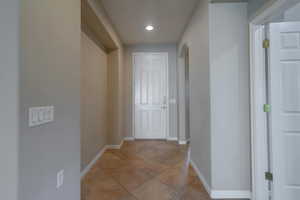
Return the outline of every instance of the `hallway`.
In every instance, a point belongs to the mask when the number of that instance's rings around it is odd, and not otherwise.
[[[197,176],[195,172],[189,164],[189,147],[186,145],[179,145],[175,142],[156,140],[139,140],[135,141],[127,141],[122,145],[121,149],[108,149],[101,157],[85,177],[82,181],[82,200],[171,200],[210,200],[209,196]]]
[[[0,104],[0,192],[2,200],[218,200],[267,200],[299,200],[300,194],[300,35],[300,0],[65,0],[5,0],[0,2],[0,19],[2,27],[0,33],[0,89],[1,93]]]

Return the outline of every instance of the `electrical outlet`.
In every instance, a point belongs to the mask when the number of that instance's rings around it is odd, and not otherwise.
[[[64,181],[64,170],[62,170],[58,172],[57,175],[57,183],[56,188],[58,189],[63,185]]]

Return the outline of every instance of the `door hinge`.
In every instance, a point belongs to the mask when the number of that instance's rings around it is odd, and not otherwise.
[[[265,179],[269,181],[273,181],[273,174],[270,172],[265,172]]]
[[[263,48],[267,49],[268,48],[270,47],[270,40],[269,39],[265,39],[263,42]]]
[[[264,112],[270,112],[271,110],[271,105],[269,104],[264,104],[264,107],[263,108]]]

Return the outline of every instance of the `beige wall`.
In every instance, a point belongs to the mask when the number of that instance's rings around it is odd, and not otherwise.
[[[83,171],[103,148],[107,145],[119,145],[123,139],[123,128],[124,124],[123,115],[123,75],[122,71],[123,65],[123,49],[122,44],[103,8],[101,2],[94,0],[87,0],[89,4],[118,48],[117,50],[107,53],[103,52],[101,48],[85,34],[82,35],[81,85],[81,136],[82,140],[81,149],[82,158],[81,165],[81,170]]]
[[[19,101],[20,105],[19,120],[20,136],[19,143],[19,198],[23,200],[61,200],[66,199],[71,200],[80,200],[80,36],[81,32],[80,21],[80,0],[27,0],[25,1],[20,1],[21,7],[18,14],[21,21],[21,25],[19,30],[20,38],[20,97]],[[28,111],[30,107],[43,106],[47,106],[52,104],[55,110],[54,115],[54,121],[50,123],[35,127],[28,127]],[[56,180],[57,174],[60,170],[64,170],[64,185],[60,189],[56,189]]]
[[[109,116],[109,123],[110,127],[112,127],[109,131],[109,144],[119,145],[123,138],[124,127],[126,126],[124,119],[127,115],[124,111],[125,103],[123,99],[125,94],[124,93],[124,86],[123,81],[124,77],[123,68],[124,56],[123,58],[124,52],[123,45],[121,41],[119,36],[115,30],[100,1],[94,0],[88,0],[88,2],[91,6],[95,13],[103,24],[118,49],[113,52],[110,52],[108,56],[108,76],[110,80],[108,87],[114,89],[108,93],[114,98],[110,100],[111,105],[109,111],[110,112]],[[112,68],[109,66],[112,65]]]
[[[122,125],[123,127],[122,108],[122,77],[121,64],[123,60],[120,49],[107,54],[101,49],[86,35],[82,32],[81,47],[81,170],[83,171],[88,165],[106,145],[119,145],[123,139]]]
[[[120,54],[119,49],[108,54],[108,63],[109,67],[108,70],[108,96],[109,94],[108,110],[109,124],[110,128],[108,133],[109,143],[112,144],[116,145],[120,144],[122,139],[123,139],[121,132],[122,129],[121,118],[122,113],[120,111],[120,103],[120,99],[122,95],[120,92],[121,92],[121,88],[119,86],[120,72],[119,65],[120,67],[119,52]]]
[[[108,98],[108,83],[107,70],[108,66],[106,53],[101,49],[82,32],[81,43],[81,170],[83,170],[95,157],[107,143],[107,134],[109,126],[107,124],[108,120],[107,116]]]
[[[99,18],[100,20],[103,24],[106,30],[110,35],[110,36],[118,48],[121,49],[123,45],[122,46],[122,42],[119,36],[115,30],[104,8],[101,2],[102,1],[94,0],[87,0],[90,5],[91,5],[92,9],[94,9],[95,13]]]

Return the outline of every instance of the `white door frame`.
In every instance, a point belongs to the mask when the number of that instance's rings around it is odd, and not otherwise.
[[[251,98],[251,146],[252,168],[252,200],[264,200],[269,194],[267,185],[264,176],[265,170],[268,168],[267,155],[266,149],[267,143],[265,136],[263,136],[262,131],[266,131],[266,115],[262,111],[264,105],[260,103],[266,101],[266,97],[259,95],[263,92],[266,93],[265,89],[265,80],[261,80],[262,74],[262,69],[265,69],[265,57],[262,45],[263,38],[261,33],[256,34],[256,31],[263,32],[263,24],[267,22],[277,13],[279,13],[285,10],[287,6],[292,3],[288,0],[272,0],[267,3],[256,13],[250,17],[249,29],[250,33],[250,76]],[[265,119],[263,122],[260,120]]]
[[[264,29],[262,25],[250,25],[250,66],[251,104],[251,144],[252,166],[252,200],[259,200],[262,198],[267,199],[268,195],[268,185],[263,176],[266,171],[268,167],[267,156],[267,144],[266,137],[267,135],[266,120],[267,122],[266,115],[263,111],[263,105],[266,101],[265,74],[264,75],[265,65],[265,57],[264,50],[262,47],[262,43],[264,39]]]
[[[158,54],[166,56],[167,71],[166,76],[167,92],[166,96],[167,100],[167,106],[166,111],[167,115],[166,120],[166,132],[165,139],[167,140],[170,136],[169,129],[170,131],[169,114],[170,114],[169,109],[169,67],[169,57],[168,52],[133,52],[132,55],[132,134],[134,139],[136,139],[135,128],[135,85],[136,67],[134,61],[134,56],[138,55],[149,54]]]

